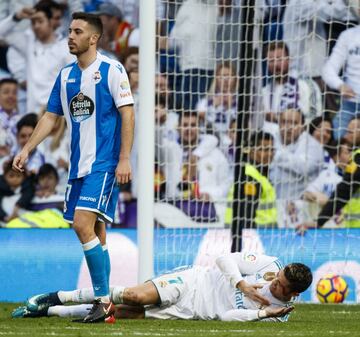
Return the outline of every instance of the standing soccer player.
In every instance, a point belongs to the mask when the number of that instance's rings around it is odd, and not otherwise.
[[[101,321],[112,313],[114,307],[110,300],[109,289],[110,260],[106,245],[105,222],[112,222],[118,194],[118,184],[127,183],[131,178],[130,153],[133,141],[134,121],[133,100],[127,75],[121,64],[104,56],[97,52],[97,45],[102,33],[102,24],[100,18],[96,15],[78,12],[73,14],[69,32],[68,42],[70,53],[77,57],[77,61],[63,68],[57,78],[49,99],[47,111],[40,120],[29,141],[14,159],[13,169],[23,171],[25,163],[32,150],[48,136],[59,118],[65,117],[69,128],[71,140],[69,176],[64,205],[64,218],[71,223],[82,245],[91,277],[95,298],[93,306],[89,313],[84,319],[85,324]],[[41,305],[41,295],[36,301]],[[43,301],[48,301],[48,296],[43,296]],[[51,302],[58,302],[56,295]]]

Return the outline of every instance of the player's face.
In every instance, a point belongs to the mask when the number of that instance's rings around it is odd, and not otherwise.
[[[69,29],[68,42],[69,50],[71,54],[78,56],[88,51],[90,47],[93,43],[93,39],[94,33],[93,31],[87,22],[82,20],[77,19],[72,21]]]
[[[17,85],[13,83],[5,83],[1,86],[0,91],[0,105],[5,111],[9,111],[10,112],[17,108]]]
[[[291,291],[290,284],[288,280],[286,278],[283,270],[280,270],[272,281],[270,285],[270,291],[274,297],[282,301],[286,301],[290,300],[291,297],[295,295],[295,293]]]
[[[37,39],[41,41],[43,41],[47,40],[52,33],[53,31],[51,24],[51,22],[45,14],[44,12],[40,11],[34,13],[31,17],[31,25],[34,33]]]
[[[302,122],[301,113],[296,110],[289,109],[283,112],[280,115],[279,123],[281,139],[283,144],[286,145],[293,143],[295,143],[301,134],[303,130],[303,126]]]

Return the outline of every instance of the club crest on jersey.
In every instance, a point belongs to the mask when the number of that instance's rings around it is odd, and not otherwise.
[[[248,255],[247,253],[244,257],[244,260],[250,262],[255,262],[257,258],[255,254],[248,253]]]
[[[91,99],[91,98],[85,95],[81,92],[80,91],[77,95],[72,98],[70,102],[69,107],[70,114],[74,122],[81,122],[89,118],[90,118],[94,111],[94,103]]]
[[[100,71],[96,71],[93,75],[93,79],[95,83],[96,84],[100,82],[102,78],[101,75]]]

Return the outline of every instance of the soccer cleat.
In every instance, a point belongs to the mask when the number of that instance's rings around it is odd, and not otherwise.
[[[33,312],[40,312],[47,309],[52,306],[58,305],[62,305],[62,303],[59,298],[56,291],[52,293],[43,294],[39,295],[36,295],[30,298],[26,303],[26,305],[27,309]]]
[[[106,318],[107,318],[113,314],[115,310],[115,305],[111,302],[107,303],[103,303],[100,299],[98,299],[93,302],[93,306],[90,311],[88,315],[83,319],[83,323],[91,323],[104,322]]]
[[[30,311],[26,306],[22,306],[13,310],[12,314],[12,318],[33,318],[47,316],[47,312],[48,310],[47,308],[41,311]]]
[[[113,324],[117,322],[116,321],[114,314],[110,315],[109,317],[105,318],[105,323],[109,324]]]

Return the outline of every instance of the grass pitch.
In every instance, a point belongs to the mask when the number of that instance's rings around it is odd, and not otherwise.
[[[236,337],[243,336],[265,337],[274,336],[314,336],[318,337],[325,336],[360,336],[360,306],[354,305],[297,305],[288,323],[278,323],[256,322],[244,323],[209,321],[171,321],[149,320],[119,320],[114,324],[86,324],[74,323],[69,319],[56,318],[22,319],[13,319],[9,316],[16,305],[3,302],[0,306],[0,336],[35,336],[111,336],[134,336],[138,337],[145,336],[189,336],[193,337],[232,336]]]

